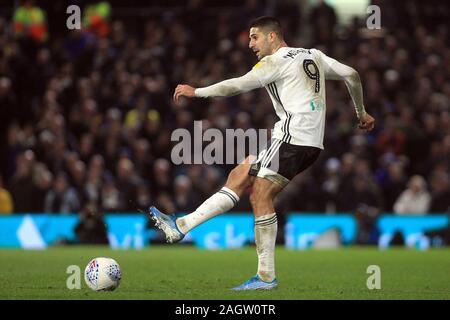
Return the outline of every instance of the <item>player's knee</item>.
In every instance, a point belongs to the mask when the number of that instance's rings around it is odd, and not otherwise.
[[[227,181],[228,182],[234,185],[239,185],[244,180],[242,176],[243,171],[240,164],[230,171]]]
[[[252,181],[252,177],[248,175],[249,167],[250,166],[245,164],[241,164],[237,166],[229,173],[227,181],[226,186],[236,192],[239,196],[243,193],[246,188],[250,186]]]
[[[250,195],[250,201],[255,215],[266,214],[268,214],[272,207],[273,207],[273,203],[272,200],[269,195],[265,192],[258,191],[252,190],[251,194]]]
[[[270,190],[266,188],[264,188],[259,184],[255,183],[252,190],[250,194],[250,199],[251,203],[253,206],[257,206],[264,203],[272,201],[272,198]]]

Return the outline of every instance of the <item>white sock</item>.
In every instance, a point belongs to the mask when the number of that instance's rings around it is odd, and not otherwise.
[[[216,216],[217,215],[228,211],[234,207],[240,199],[239,198],[234,191],[226,187],[224,187],[202,203],[195,211],[176,220],[176,223],[180,231],[185,234],[195,227],[204,222]]]
[[[263,281],[270,282],[275,279],[275,257],[274,257],[277,232],[277,217],[275,213],[257,217],[255,220],[255,240],[258,257],[258,269],[257,273]]]

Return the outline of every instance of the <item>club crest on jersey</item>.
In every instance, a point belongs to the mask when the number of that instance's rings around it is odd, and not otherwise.
[[[325,104],[320,100],[314,100],[310,102],[311,111],[316,111],[323,110],[325,106]]]
[[[254,65],[253,69],[257,69],[262,67],[263,63],[264,62],[260,61]]]

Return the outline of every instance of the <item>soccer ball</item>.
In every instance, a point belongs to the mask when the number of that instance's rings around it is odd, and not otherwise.
[[[86,267],[84,275],[85,281],[89,288],[95,291],[113,291],[119,286],[120,282],[122,276],[120,266],[114,259],[106,257],[98,257],[91,260]]]

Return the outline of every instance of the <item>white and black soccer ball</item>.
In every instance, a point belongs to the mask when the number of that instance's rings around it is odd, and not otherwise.
[[[86,267],[84,275],[85,281],[89,288],[95,291],[113,291],[119,286],[122,276],[121,270],[119,265],[114,259],[106,257],[98,257],[91,260]]]

